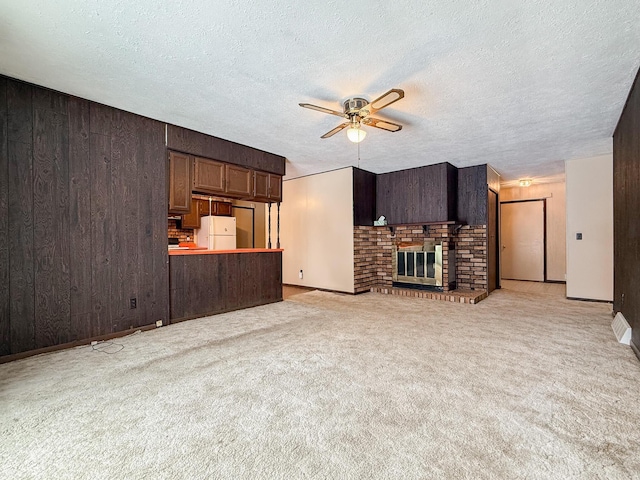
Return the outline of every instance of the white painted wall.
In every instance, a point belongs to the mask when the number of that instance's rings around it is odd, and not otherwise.
[[[613,297],[613,159],[612,154],[602,156],[566,161],[565,166],[566,177],[567,245],[567,297],[611,301]],[[576,240],[576,233],[582,233],[582,240]]]
[[[283,283],[353,293],[354,289],[353,196],[352,167],[283,181],[283,201],[281,205],[281,246],[284,250],[283,255]],[[303,270],[303,279],[299,278],[299,270]]]
[[[528,187],[501,188],[500,193],[500,202],[517,200],[546,199],[546,228],[547,240],[546,245],[547,267],[547,280],[558,281],[564,281],[566,272],[566,206],[565,185],[564,181],[544,184],[533,184]]]

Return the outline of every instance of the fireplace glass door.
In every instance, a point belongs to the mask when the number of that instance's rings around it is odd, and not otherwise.
[[[441,244],[426,242],[424,245],[400,246],[394,248],[393,282],[442,287],[442,248]]]

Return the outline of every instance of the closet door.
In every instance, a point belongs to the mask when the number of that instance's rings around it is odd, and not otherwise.
[[[545,281],[545,210],[544,200],[531,201],[510,202],[501,204],[501,233],[502,251],[501,255],[502,269],[502,278],[516,280]]]

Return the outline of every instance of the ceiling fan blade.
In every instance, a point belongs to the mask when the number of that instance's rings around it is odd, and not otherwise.
[[[299,106],[310,109],[318,111],[324,113],[331,114],[342,117],[346,118],[345,114],[344,113],[318,106],[306,103],[300,103]]]
[[[347,127],[350,126],[350,122],[346,122],[338,126],[321,136],[322,140],[330,137]]]
[[[391,122],[384,120],[368,117],[362,120],[363,124],[377,128],[378,128],[392,132],[398,131],[402,129],[402,125]]]
[[[360,110],[359,115],[361,118],[374,113],[388,106],[404,97],[404,91],[400,89],[392,89],[387,92],[371,102]]]

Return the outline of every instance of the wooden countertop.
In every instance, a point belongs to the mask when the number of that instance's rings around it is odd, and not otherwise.
[[[263,253],[282,252],[283,249],[250,248],[243,249],[225,250],[214,250],[200,249],[197,248],[193,249],[169,249],[169,256],[184,255],[197,255],[220,254],[231,254],[254,253]]]

